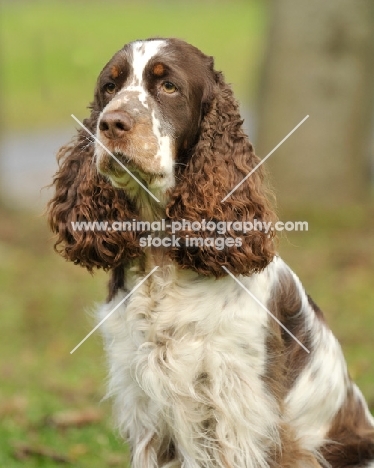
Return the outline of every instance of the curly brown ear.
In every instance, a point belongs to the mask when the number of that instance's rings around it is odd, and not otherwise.
[[[107,270],[126,263],[133,258],[140,255],[140,248],[136,238],[136,233],[130,231],[96,230],[81,230],[73,229],[72,223],[81,222],[107,222],[131,220],[137,217],[134,207],[122,190],[117,190],[97,172],[94,161],[94,145],[86,131],[82,129],[71,142],[60,149],[57,156],[59,164],[59,169],[54,177],[53,184],[55,188],[55,194],[48,204],[48,221],[53,232],[57,234],[55,245],[55,250],[68,260],[86,267],[90,272],[95,267]],[[95,130],[96,120],[92,118],[84,121],[84,125],[93,133]]]
[[[242,129],[242,120],[239,113],[238,105],[229,86],[225,84],[221,73],[214,72],[216,82],[212,100],[201,124],[201,134],[186,168],[176,178],[179,182],[171,195],[171,200],[167,208],[167,214],[171,221],[180,222],[184,219],[190,221],[212,221],[217,224],[223,222],[229,227],[229,222],[271,222],[275,219],[266,189],[262,182],[263,178],[261,166],[249,177],[222,203],[223,198],[254,169],[260,160],[255,154],[252,146]],[[248,275],[265,268],[274,256],[273,231],[269,233],[260,230],[240,231],[235,224],[223,235],[207,230],[196,231],[188,229],[178,231],[180,248],[176,247],[171,250],[170,255],[181,267],[193,269],[203,275],[226,276],[223,265],[234,274]]]

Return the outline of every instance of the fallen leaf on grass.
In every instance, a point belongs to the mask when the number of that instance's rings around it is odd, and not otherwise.
[[[89,451],[89,449],[87,445],[83,444],[76,444],[72,446],[71,446],[68,453],[69,453],[69,455],[72,459],[76,459],[82,456],[87,454]]]
[[[25,411],[28,405],[28,401],[27,398],[21,395],[16,395],[9,398],[4,401],[0,404],[0,416],[2,417],[9,416],[13,416],[19,414],[24,414]]]
[[[107,457],[107,466],[112,467],[122,467],[127,466],[127,465],[129,462],[129,457],[125,455],[122,455],[112,454]]]
[[[17,459],[23,461],[33,457],[37,457],[46,458],[52,460],[57,463],[66,464],[70,464],[71,460],[65,455],[59,454],[52,450],[47,447],[41,446],[35,446],[24,444],[20,444],[16,443],[18,444],[14,444],[13,451],[13,456]]]
[[[83,410],[69,410],[58,412],[46,418],[46,423],[54,426],[58,428],[76,427],[80,427],[86,425],[96,423],[102,420],[103,416],[102,412],[95,408],[88,408]]]

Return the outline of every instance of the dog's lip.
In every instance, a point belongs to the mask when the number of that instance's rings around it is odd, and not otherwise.
[[[125,172],[129,171],[132,175],[139,179],[143,182],[151,183],[156,179],[162,179],[166,177],[165,173],[146,172],[124,153],[120,152],[112,152],[116,159],[114,159],[117,167],[119,166]],[[117,180],[120,181],[122,174],[119,174],[119,171],[115,169],[109,173]]]

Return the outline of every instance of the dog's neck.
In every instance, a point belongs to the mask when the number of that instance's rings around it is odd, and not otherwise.
[[[158,202],[152,198],[149,194],[145,193],[145,195],[148,199],[146,203],[144,200],[139,200],[138,206],[139,212],[139,220],[155,224],[157,221],[161,226],[164,219],[166,221],[166,210],[167,198],[165,193],[157,193],[156,195],[160,202]],[[151,270],[156,266],[162,268],[172,263],[168,254],[169,248],[164,246],[147,245],[144,249],[144,259],[145,271],[147,272]],[[153,239],[158,238],[163,238],[166,234],[162,229],[161,231],[154,230],[149,234]]]

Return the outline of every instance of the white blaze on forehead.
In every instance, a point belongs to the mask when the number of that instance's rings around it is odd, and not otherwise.
[[[143,73],[146,66],[150,59],[155,56],[166,43],[166,41],[162,40],[155,40],[153,41],[140,41],[134,42],[132,46],[133,54],[133,60],[132,65],[134,76],[134,81],[137,86],[141,85],[142,81]]]
[[[155,56],[166,43],[164,40],[156,40],[152,41],[137,41],[132,44],[132,79],[128,86],[122,89],[121,93],[124,92],[135,92],[138,94],[138,98],[141,104],[146,108],[148,108],[147,99],[147,93],[142,80],[145,67],[151,58]]]

